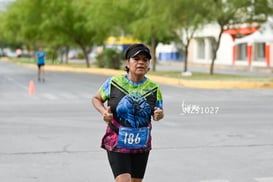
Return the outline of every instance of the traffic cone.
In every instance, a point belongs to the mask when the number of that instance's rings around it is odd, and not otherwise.
[[[30,80],[29,84],[29,88],[28,92],[29,90],[29,95],[33,95],[35,93],[34,82],[33,80]]]

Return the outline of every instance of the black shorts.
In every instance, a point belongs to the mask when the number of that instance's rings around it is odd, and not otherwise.
[[[39,68],[45,65],[44,63],[40,64],[37,64],[38,68]]]
[[[128,173],[132,175],[130,176],[133,178],[141,178],[141,180],[144,176],[146,168],[149,155],[149,152],[143,153],[134,154],[130,154],[114,152],[107,151],[108,158],[113,174],[115,178],[119,175],[124,173]]]

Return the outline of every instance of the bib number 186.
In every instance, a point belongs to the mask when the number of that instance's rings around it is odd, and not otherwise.
[[[149,127],[138,128],[134,128],[120,127],[119,129],[118,144],[117,148],[123,148],[134,149],[143,148],[147,146],[147,142],[149,137]]]
[[[126,143],[131,144],[139,144],[141,140],[140,136],[139,138],[139,133],[133,134],[135,133],[125,133],[124,140],[124,144],[128,144]]]

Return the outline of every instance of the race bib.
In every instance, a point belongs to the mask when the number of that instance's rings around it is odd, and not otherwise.
[[[121,127],[119,128],[118,139],[118,143],[117,148],[137,149],[147,147],[148,139],[149,139],[150,127],[134,128],[125,127]]]

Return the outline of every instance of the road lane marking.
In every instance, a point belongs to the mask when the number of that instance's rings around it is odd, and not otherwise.
[[[273,182],[273,177],[266,177],[262,178],[255,178],[256,181],[261,182]]]
[[[6,77],[7,80],[12,82],[19,87],[23,89],[28,90],[28,86],[26,86],[17,81],[11,77],[9,76],[3,76]]]
[[[199,182],[231,182],[229,180],[225,180],[219,179],[217,180],[203,180]]]
[[[73,99],[78,98],[78,96],[74,94],[70,93],[63,93],[59,94],[59,98],[60,97],[67,99]]]
[[[50,100],[56,100],[59,98],[54,95],[49,93],[44,93],[40,95],[42,95],[42,96]]]

